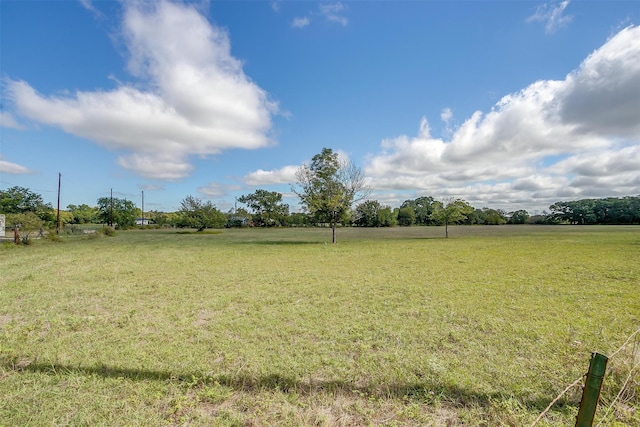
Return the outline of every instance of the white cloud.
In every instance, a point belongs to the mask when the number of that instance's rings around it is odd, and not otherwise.
[[[248,185],[255,186],[266,185],[289,184],[294,184],[297,182],[296,173],[302,165],[288,165],[281,168],[267,171],[260,169],[256,171],[249,173],[243,178],[243,182]],[[346,164],[350,162],[350,158],[347,152],[337,148],[333,153],[337,154],[338,160],[341,164]],[[310,162],[302,162],[307,164]]]
[[[300,166],[287,165],[279,169],[267,171],[260,169],[246,175],[242,180],[248,185],[257,186],[264,185],[287,184],[292,184],[296,182],[296,172]]]
[[[452,133],[448,140],[431,137],[427,120],[423,118],[417,137],[402,136],[382,141],[380,154],[370,157],[365,171],[371,178],[375,189],[382,190],[414,189],[417,193],[440,197],[451,195],[464,198],[477,206],[488,206],[509,209],[544,207],[563,198],[614,196],[640,194],[640,48],[640,27],[627,27],[608,41],[562,81],[537,81],[519,92],[504,96],[489,113],[476,112]],[[440,119],[449,119],[449,114],[445,108]]]
[[[545,32],[549,34],[553,33],[573,20],[573,17],[569,15],[562,15],[570,2],[569,0],[558,2],[550,2],[539,6],[534,14],[527,18],[527,22],[535,22],[537,21],[545,23]]]
[[[21,165],[4,160],[0,156],[0,172],[4,173],[13,174],[27,174],[32,172],[29,169]]]
[[[294,28],[303,28],[309,25],[311,23],[310,22],[309,18],[305,16],[306,17],[297,17],[293,19],[291,26]]]
[[[345,27],[348,23],[348,18],[344,15],[348,9],[346,5],[340,2],[334,3],[320,3],[319,8],[320,14],[324,17],[326,21],[333,22],[337,23]]]
[[[119,157],[117,163],[123,168],[135,171],[141,175],[146,177],[170,181],[179,179],[190,174],[193,168],[184,157],[170,153],[156,153],[152,154],[134,153],[134,154]]]
[[[145,184],[147,185],[143,185],[140,187],[142,190],[153,191],[163,191],[165,190],[165,186],[161,185],[149,184]]]
[[[449,108],[444,108],[441,113],[440,117],[443,122],[444,122],[445,126],[445,127],[442,132],[443,136],[449,137],[454,134],[453,133],[454,131],[452,127],[451,122],[453,118],[453,113],[451,109]]]
[[[616,150],[600,150],[577,154],[557,162],[548,168],[551,171],[555,174],[596,177],[610,177],[630,173],[640,177],[640,145],[624,147]]]
[[[96,142],[111,149],[127,152],[117,160],[121,166],[148,178],[175,180],[186,176],[194,169],[189,162],[189,155],[212,155],[231,148],[256,149],[270,144],[271,117],[278,112],[277,104],[270,99],[267,93],[244,74],[241,62],[231,55],[229,37],[225,31],[210,24],[194,7],[162,1],[150,3],[125,3],[122,34],[130,55],[127,69],[144,84],[122,84],[112,91],[77,92],[71,96],[42,96],[26,82],[9,80],[6,87],[18,113],[33,120],[62,128],[67,132]]]
[[[93,4],[91,0],[79,0],[79,1],[82,6],[93,14],[95,18],[103,18],[104,16]]]
[[[369,195],[368,200],[375,200],[379,201],[383,205],[391,206],[393,208],[401,206],[404,201],[417,198],[416,196],[410,192],[382,192],[378,193],[373,193]]]
[[[640,27],[627,27],[614,36],[605,46],[591,54],[576,71],[570,74],[565,81],[559,96],[559,113],[563,121],[578,127],[581,133],[592,133],[623,138],[628,137],[637,138],[640,132]]]
[[[449,108],[445,108],[441,113],[440,117],[442,121],[446,123],[447,124],[450,122],[453,117],[453,113],[451,109]]]
[[[13,116],[13,115],[7,112],[1,111],[0,112],[0,127],[10,128],[19,130],[23,130],[25,128],[19,124]]]
[[[198,186],[197,190],[203,197],[208,199],[224,197],[227,193],[227,189],[224,184],[216,183],[210,183],[205,186],[199,187]]]
[[[347,164],[352,161],[349,155],[346,151],[345,151],[341,149],[333,149],[333,153],[337,154],[338,160],[341,164]]]

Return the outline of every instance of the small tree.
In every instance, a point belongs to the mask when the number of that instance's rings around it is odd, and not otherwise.
[[[448,224],[464,220],[475,210],[467,202],[461,199],[456,199],[450,198],[444,204],[437,201],[434,211],[431,215],[432,220],[445,224],[445,237],[448,238]]]
[[[397,225],[397,214],[392,210],[390,206],[385,206],[378,211],[377,217],[378,227],[393,227]]]
[[[170,227],[175,227],[178,223],[180,219],[178,213],[174,212],[163,212],[155,210],[152,210],[147,213],[145,213],[145,217],[148,218],[150,222],[155,223],[159,227],[169,228]]]
[[[98,209],[95,207],[91,207],[85,204],[77,205],[72,204],[67,206],[68,211],[69,210],[73,217],[71,223],[76,224],[80,224],[91,223],[97,220],[98,213]]]
[[[226,223],[226,216],[215,207],[210,201],[204,202],[198,198],[188,195],[181,203],[181,208],[179,212],[181,218],[180,225],[195,228],[200,232],[207,228],[223,228]]]
[[[349,161],[345,162],[340,161],[337,154],[328,148],[323,148],[321,153],[315,155],[310,165],[303,165],[296,171],[297,188],[293,188],[294,193],[298,195],[304,208],[319,221],[329,223],[332,230],[332,243],[336,243],[336,225],[346,217],[353,203],[366,197],[369,191],[365,183],[365,178],[362,170]]]
[[[354,224],[363,227],[388,227],[397,225],[396,219],[390,207],[382,205],[376,200],[367,200],[356,207],[354,214]]]
[[[97,218],[101,223],[110,225],[117,224],[118,228],[126,228],[134,226],[136,217],[138,216],[139,210],[133,202],[125,199],[106,197],[102,197],[97,200],[98,208],[97,206],[98,212]]]
[[[376,200],[368,200],[363,202],[356,206],[354,214],[354,224],[361,227],[379,227],[378,218],[378,212],[384,207]]]
[[[413,212],[413,223],[420,225],[431,225],[433,222],[431,215],[439,202],[436,202],[432,196],[423,196],[412,200],[405,200],[400,207],[401,209],[406,208],[411,208]],[[411,225],[410,223],[405,225]]]
[[[277,226],[284,225],[289,214],[289,205],[282,203],[282,194],[277,192],[272,192],[260,189],[257,189],[254,193],[241,196],[238,201],[247,205],[253,212],[253,219],[256,224],[260,226]]]
[[[473,213],[468,217],[468,223],[472,224],[491,225],[499,225],[507,223],[506,214],[502,211],[485,207],[481,209],[475,209]]]
[[[526,210],[518,210],[516,211],[515,211],[510,214],[509,223],[512,224],[525,224],[530,216]]]
[[[405,207],[401,207],[398,211],[397,217],[397,221],[400,226],[410,226],[414,224],[416,220],[416,216],[414,210],[410,205]]]
[[[33,232],[42,232],[42,227],[44,226],[44,222],[36,213],[29,211],[22,213],[7,214],[6,223],[14,228],[20,241],[24,244],[31,244],[30,237]]]

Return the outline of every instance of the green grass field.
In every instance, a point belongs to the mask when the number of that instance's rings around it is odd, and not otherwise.
[[[330,245],[330,229],[223,230],[220,234],[186,234],[153,230],[120,232],[114,237],[68,237],[61,243],[39,241],[29,246],[0,246],[0,426],[84,425],[89,426],[226,426],[309,425],[334,426],[373,425],[406,426],[528,426],[563,389],[587,371],[591,351],[612,354],[640,325],[640,227],[520,226],[474,227],[450,227],[450,239],[444,239],[444,228],[338,229],[338,244]],[[603,426],[640,426],[640,338],[610,360],[597,419],[621,392]],[[581,391],[579,386],[562,397],[538,426],[574,426]]]

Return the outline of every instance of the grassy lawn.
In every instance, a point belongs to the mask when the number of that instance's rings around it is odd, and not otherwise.
[[[612,354],[640,325],[640,227],[518,226],[478,227],[450,227],[450,239],[444,239],[444,228],[338,229],[338,244],[330,245],[330,229],[223,230],[220,234],[186,234],[153,230],[120,232],[114,237],[69,237],[61,243],[39,241],[30,246],[0,246],[0,426],[84,425],[195,426],[289,425],[528,426],[566,386],[587,372],[591,351]],[[640,339],[612,358],[602,393],[605,405],[624,390],[603,426],[640,426],[640,374],[630,369],[640,361]],[[579,387],[564,395],[538,426],[574,426],[581,391]]]

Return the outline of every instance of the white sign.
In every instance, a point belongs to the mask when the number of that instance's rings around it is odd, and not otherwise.
[[[4,214],[0,214],[0,237],[5,237],[5,230],[6,218]]]

